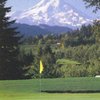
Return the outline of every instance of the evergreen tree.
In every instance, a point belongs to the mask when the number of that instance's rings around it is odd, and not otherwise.
[[[95,7],[94,12],[97,12],[95,11],[100,10],[100,0],[84,0],[82,1],[86,1],[85,2],[88,6],[86,7]]]
[[[93,34],[97,43],[100,43],[100,21],[99,20],[95,20],[94,22],[93,29],[93,33],[95,34]]]
[[[17,32],[15,27],[13,27],[13,25],[15,22],[15,20],[11,21],[10,22],[10,17],[7,17],[6,14],[10,12],[11,8],[12,7],[6,7],[5,5],[7,1],[8,0],[0,0],[0,79],[17,79],[21,78],[21,71],[22,71],[19,60],[18,59],[19,49],[19,45],[21,42],[21,37],[19,33]]]

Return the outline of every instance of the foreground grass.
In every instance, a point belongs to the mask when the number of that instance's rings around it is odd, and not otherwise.
[[[100,100],[100,94],[53,94],[41,93],[43,94],[36,93],[38,94],[35,93],[31,94],[33,93],[29,94],[27,92],[27,94],[25,93],[21,94],[22,93],[18,94],[11,93],[13,94],[0,94],[0,100]]]
[[[40,81],[39,79],[27,80],[23,80],[7,81],[0,81],[0,100],[100,100],[100,93],[96,93],[90,94],[92,93],[86,94],[87,93],[82,94],[78,94],[74,93],[76,94],[60,93],[41,93],[40,90],[45,91],[69,91],[67,90],[76,91],[80,91],[78,90],[84,91],[89,90],[96,91],[100,90],[100,79],[98,78],[69,78],[65,79],[42,79],[41,82],[41,86],[40,85]],[[41,89],[39,88],[41,87]]]

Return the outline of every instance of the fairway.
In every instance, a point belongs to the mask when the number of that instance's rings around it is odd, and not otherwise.
[[[44,93],[42,94],[36,93],[38,94],[33,93],[32,95],[32,93],[30,94],[26,93],[28,94],[24,93],[26,94],[16,94],[12,93],[14,94],[0,94],[0,100],[100,100],[100,94],[48,94]]]
[[[0,100],[100,100],[100,93],[52,93],[40,92],[40,86],[42,91],[48,90],[49,91],[65,91],[69,90],[76,91],[82,90],[81,91],[89,90],[94,91],[99,91],[100,89],[100,79],[98,78],[68,78],[64,79],[42,79],[41,82],[41,87],[40,84],[40,79],[26,80],[22,80],[6,81],[0,81]]]

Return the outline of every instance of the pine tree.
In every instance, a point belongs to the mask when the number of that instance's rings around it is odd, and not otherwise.
[[[99,44],[100,42],[100,20],[95,20],[94,23],[93,27],[93,31],[96,42],[97,43]]]
[[[7,16],[5,15],[11,11],[11,7],[6,7],[5,5],[7,1],[8,0],[0,0],[0,79],[17,79],[21,78],[21,71],[22,71],[19,60],[18,59],[19,49],[19,45],[21,42],[21,37],[19,33],[17,32],[15,27],[13,27],[13,25],[15,22],[15,20],[11,21],[9,16],[8,18]]]
[[[94,10],[92,11],[97,12],[99,9],[100,11],[100,0],[83,0],[87,5],[87,7],[94,7]]]

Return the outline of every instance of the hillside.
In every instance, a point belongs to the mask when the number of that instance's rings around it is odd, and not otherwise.
[[[43,24],[36,26],[38,25],[34,25],[22,24],[18,24],[18,23],[13,26],[18,27],[18,29],[17,29],[20,33],[25,35],[26,36],[34,36],[38,35],[42,34],[40,35],[49,34],[59,34],[63,33],[70,32],[73,30],[67,27],[61,26],[55,26],[41,25]]]

